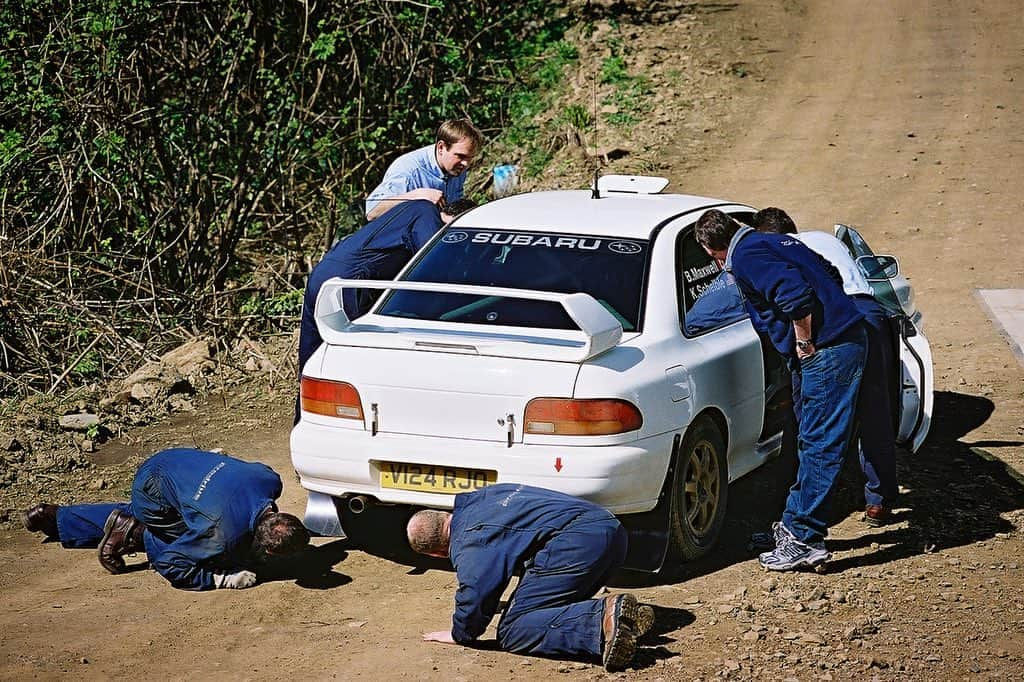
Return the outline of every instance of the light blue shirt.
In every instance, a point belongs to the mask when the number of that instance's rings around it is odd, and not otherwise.
[[[463,197],[463,188],[466,172],[454,177],[447,176],[437,163],[435,151],[436,143],[402,155],[395,159],[388,168],[381,183],[368,195],[365,203],[367,214],[383,199],[403,194],[416,189],[425,188],[437,189],[443,192],[445,202],[450,203]]]

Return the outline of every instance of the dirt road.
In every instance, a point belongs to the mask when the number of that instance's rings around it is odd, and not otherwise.
[[[727,54],[742,53],[764,78],[738,81],[695,150],[691,128],[680,127],[678,147],[664,150],[674,189],[787,208],[801,226],[822,228],[839,219],[857,225],[878,251],[896,253],[916,288],[934,353],[937,396],[933,434],[920,454],[900,458],[904,507],[895,526],[866,530],[851,504],[832,535],[836,560],[828,574],[765,576],[744,547],[746,536],[776,515],[788,474],[782,461],[733,485],[725,537],[714,556],[685,568],[685,579],[664,583],[623,580],[612,589],[630,589],[657,607],[658,623],[630,670],[617,676],[651,681],[718,677],[778,679],[1024,679],[1024,477],[1024,371],[972,295],[975,288],[1024,288],[1024,251],[1015,229],[1024,205],[1019,185],[1024,173],[1024,15],[1015,1],[953,2],[946,0],[845,1],[749,2],[709,6],[703,20],[716,22]],[[455,583],[450,572],[419,570],[333,542],[319,548],[320,570],[302,579],[269,582],[249,591],[194,594],[172,590],[153,572],[111,577],[100,570],[92,554],[38,542],[19,530],[0,535],[0,678],[404,679],[604,678],[599,666],[422,643],[418,634],[447,626]],[[148,452],[172,443],[219,447],[265,461],[286,473],[290,395],[285,391],[258,401],[239,394],[205,410],[195,420],[146,430],[104,451]],[[305,496],[290,476],[282,506],[300,509]]]

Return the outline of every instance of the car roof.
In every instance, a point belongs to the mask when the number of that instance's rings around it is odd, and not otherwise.
[[[600,199],[594,199],[590,190],[528,192],[492,201],[473,209],[456,221],[459,227],[483,229],[517,229],[541,232],[565,232],[648,239],[654,229],[669,219],[693,211],[695,220],[704,210],[714,207],[737,206],[743,208],[749,207],[714,198],[679,194],[637,194],[605,192]]]

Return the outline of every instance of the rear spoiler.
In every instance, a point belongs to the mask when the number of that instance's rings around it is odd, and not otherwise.
[[[425,282],[358,280],[331,278],[323,284],[317,298],[314,315],[320,335],[327,344],[338,345],[443,352],[581,363],[618,345],[623,333],[621,323],[607,309],[587,293],[563,293],[484,286]],[[580,330],[540,329],[439,321],[415,320],[368,314],[355,323],[348,318],[341,301],[344,289],[372,289],[454,293],[556,302],[562,306]]]

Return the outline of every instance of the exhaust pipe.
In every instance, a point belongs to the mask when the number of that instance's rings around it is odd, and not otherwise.
[[[356,495],[349,497],[347,501],[349,510],[355,514],[360,514],[365,511],[368,506],[370,506],[373,502],[372,498],[364,495]]]

